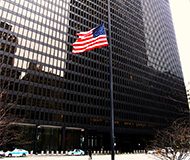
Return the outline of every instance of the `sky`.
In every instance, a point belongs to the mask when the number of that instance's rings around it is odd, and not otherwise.
[[[169,0],[170,4],[171,11],[174,25],[175,32],[178,46],[179,53],[183,72],[185,85],[187,85],[188,82],[190,82],[190,0]]]

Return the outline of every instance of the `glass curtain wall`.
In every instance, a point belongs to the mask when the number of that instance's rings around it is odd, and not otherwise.
[[[26,123],[32,124],[36,125],[35,138],[35,145],[39,150],[44,150],[63,149],[63,144],[70,149],[77,147],[86,147],[90,146],[100,150],[103,147],[108,150],[110,127],[110,98],[109,65],[109,56],[108,47],[103,47],[79,54],[72,54],[72,45],[78,38],[75,34],[81,31],[87,31],[103,23],[108,36],[108,0],[94,0],[0,0],[0,71],[1,89],[5,91],[2,96],[2,100],[5,104],[14,105],[12,112],[15,116],[27,119]],[[166,126],[174,119],[180,116],[179,108],[187,109],[185,90],[181,68],[168,0],[161,0],[158,2],[155,0],[110,0],[111,10],[111,32],[113,57],[112,66],[113,64],[114,113],[116,140],[118,145],[118,149],[123,147],[129,149],[127,146],[132,146],[138,148],[139,141],[143,141],[143,138],[153,134],[154,129]],[[72,130],[60,131],[60,128],[66,128],[69,127],[85,131],[85,136],[77,131],[73,132]],[[66,140],[73,134],[72,142]],[[54,141],[48,141],[52,136]],[[77,143],[74,146],[75,139]],[[140,136],[138,140],[135,138]]]

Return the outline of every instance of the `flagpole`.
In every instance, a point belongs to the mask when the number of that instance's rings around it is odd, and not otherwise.
[[[111,133],[110,137],[111,141],[111,160],[114,160],[115,159],[114,154],[114,113],[113,98],[113,82],[112,67],[112,52],[111,37],[111,23],[110,8],[110,0],[108,0],[108,36],[109,46],[108,44],[109,52],[109,62],[110,78],[110,109],[111,113],[110,111],[111,128]]]

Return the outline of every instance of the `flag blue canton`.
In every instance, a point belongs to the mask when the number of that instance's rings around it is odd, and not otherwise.
[[[93,38],[95,38],[101,35],[106,35],[105,32],[104,28],[104,24],[102,24],[100,25],[93,30]]]

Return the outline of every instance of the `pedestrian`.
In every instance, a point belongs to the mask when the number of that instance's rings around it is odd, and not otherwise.
[[[147,154],[147,148],[145,148],[145,154]]]
[[[90,148],[89,148],[88,152],[89,156],[89,160],[92,160],[92,152]]]

